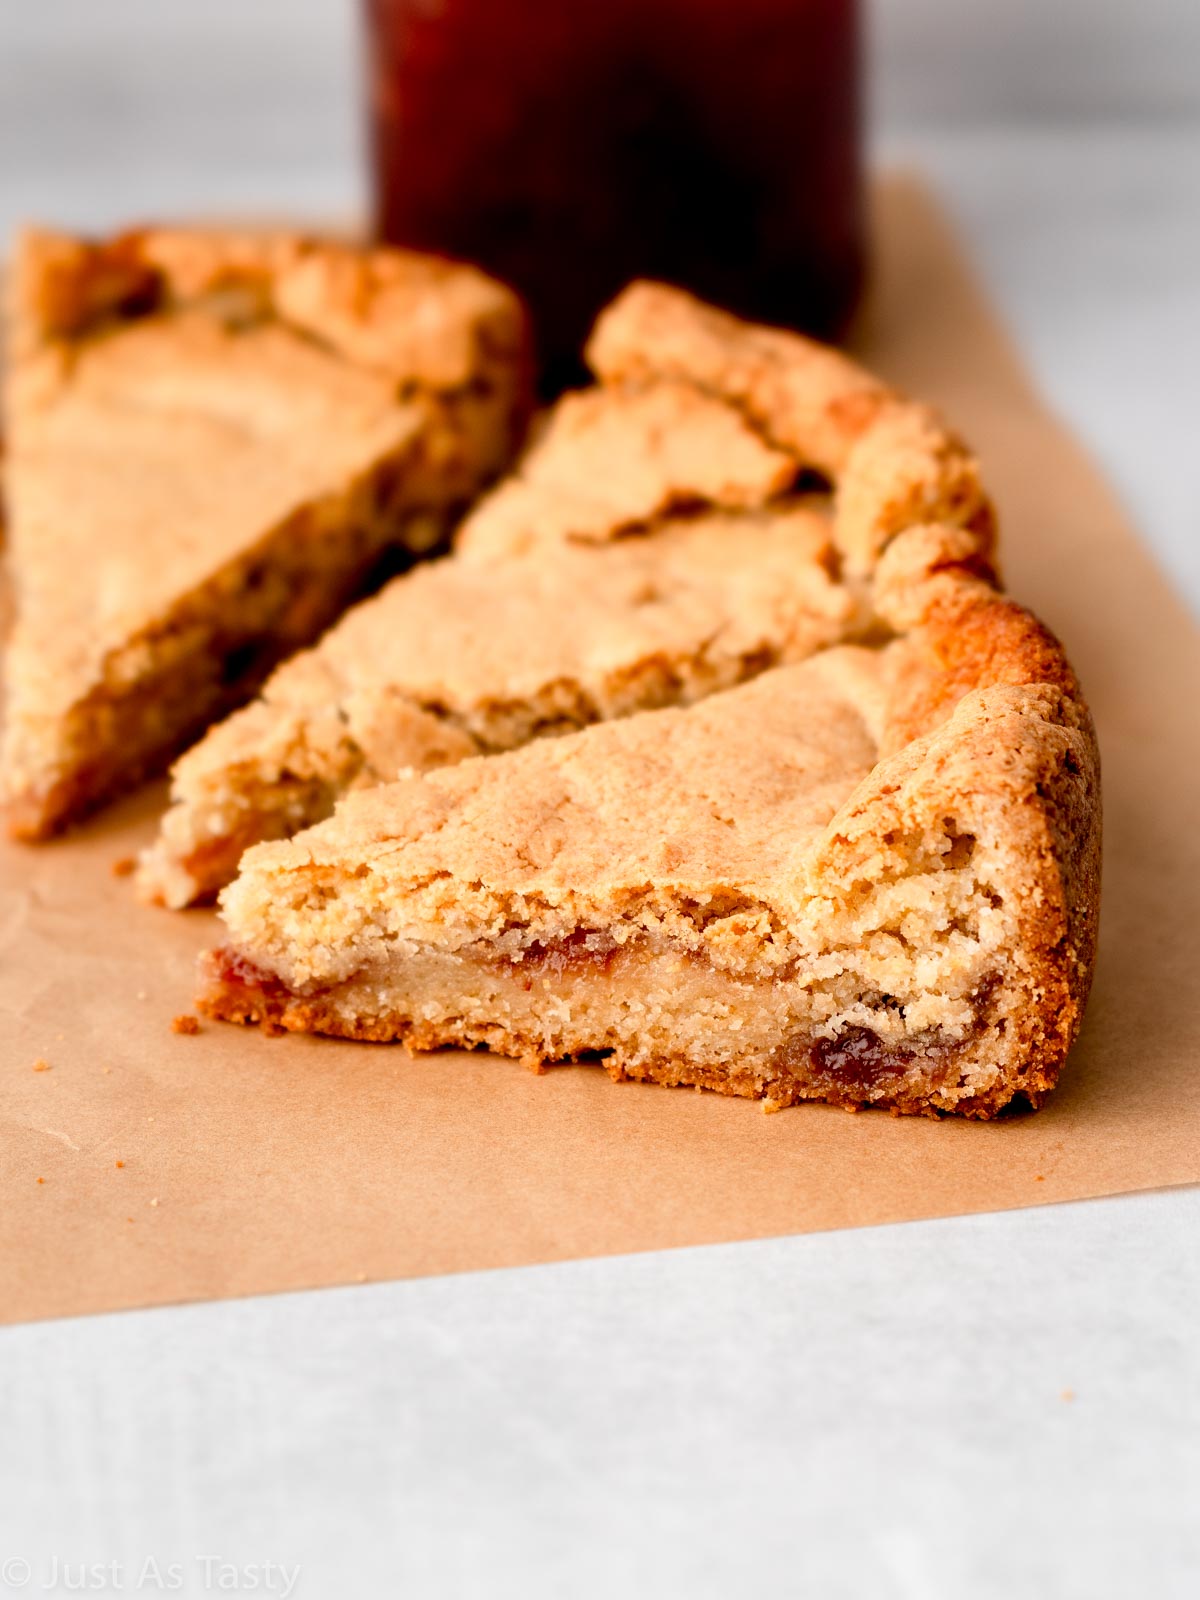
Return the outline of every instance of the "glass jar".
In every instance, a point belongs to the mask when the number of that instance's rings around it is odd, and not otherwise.
[[[376,228],[383,239],[476,261],[521,290],[532,308],[548,391],[577,379],[581,344],[599,308],[633,277],[663,278],[742,314],[834,338],[844,328],[860,290],[864,234],[859,99],[858,7],[854,0],[365,0]]]

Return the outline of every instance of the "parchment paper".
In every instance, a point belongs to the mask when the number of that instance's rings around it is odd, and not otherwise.
[[[122,1307],[608,1254],[1021,1206],[1200,1180],[1200,1037],[1196,1001],[1200,788],[1195,716],[1200,659],[1193,625],[1135,538],[1093,465],[1040,405],[929,199],[911,183],[891,182],[878,194],[876,286],[858,341],[863,358],[905,388],[938,404],[980,452],[1000,509],[1008,585],[1063,636],[1098,717],[1105,772],[1106,854],[1100,968],[1084,1032],[1055,1100],[1038,1115],[995,1125],[911,1120],[807,1106],[766,1117],[754,1103],[636,1084],[615,1086],[595,1068],[559,1068],[540,1078],[483,1053],[410,1057],[399,1048],[280,1037],[205,1022],[198,1037],[174,1035],[170,1020],[190,1007],[194,957],[216,934],[212,916],[143,910],[111,866],[150,837],[162,789],[137,796],[65,842],[40,848],[0,847],[0,1320],[13,1321]]]

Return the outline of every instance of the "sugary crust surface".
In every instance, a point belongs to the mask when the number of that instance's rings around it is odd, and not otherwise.
[[[13,272],[6,481],[17,619],[7,657],[5,785],[15,831],[40,835],[164,756],[261,677],[262,669],[329,622],[388,544],[436,542],[448,513],[501,466],[513,443],[522,403],[522,313],[511,295],[473,270],[391,251],[362,251],[287,235],[226,235],[179,231],[148,231],[98,244],[46,233],[28,233],[19,245]]]
[[[605,383],[636,381],[663,376],[692,383],[704,391],[729,397],[774,441],[823,474],[833,478],[845,468],[850,451],[875,418],[895,400],[886,385],[839,352],[794,333],[750,325],[665,284],[636,283],[623,293],[599,318],[586,351],[589,365]]]
[[[970,527],[989,546],[994,518],[973,456],[928,408],[901,397],[845,355],[792,332],[748,325],[665,285],[638,282],[625,291],[600,317],[588,347],[589,363],[605,383],[645,381],[651,374],[692,385],[737,407],[762,437],[836,485],[834,534],[849,576],[867,576],[893,535],[918,522]]]
[[[670,511],[700,505],[736,509],[761,505],[791,486],[799,471],[795,457],[770,445],[726,402],[682,381],[664,380],[637,387],[597,387],[567,396],[556,406],[545,429],[514,473],[467,518],[455,537],[457,551],[471,555],[522,554],[537,546],[566,540],[605,541],[646,525]]]
[[[832,489],[834,562],[856,599],[861,645],[837,645],[686,709],[654,711],[350,794],[332,819],[288,841],[252,848],[222,901],[232,949],[208,963],[202,1004],[216,1016],[425,1045],[484,1043],[534,1063],[600,1051],[611,1072],[762,1096],[990,1117],[1012,1103],[1037,1105],[1054,1083],[1083,1011],[1093,961],[1099,878],[1099,792],[1095,736],[1077,684],[1056,640],[996,587],[992,517],[973,458],[926,409],[902,399],[839,355],[775,330],[750,329],[671,290],[635,285],[599,322],[590,359],[614,393],[651,395],[656,384],[688,385],[738,413],[761,444],[825,475]],[[565,542],[593,537],[582,524],[556,531]]]
[[[666,873],[675,893],[706,892],[714,882],[759,897],[774,897],[845,797],[873,766],[886,692],[886,655],[844,646],[684,710],[663,710],[596,726],[585,733],[524,747],[500,760],[477,760],[353,794],[323,827],[255,852],[223,902],[231,918],[251,893],[251,875],[265,871],[282,884],[296,871],[309,882],[353,858],[368,867],[385,862],[388,904],[401,906],[415,938],[452,948],[474,941],[520,898],[531,938],[557,938],[587,918],[594,926],[618,914],[618,906]],[[318,936],[287,977],[304,982],[342,977],[343,952]],[[297,954],[308,936],[299,922],[287,940]],[[364,912],[384,886],[372,883],[359,905]],[[350,903],[339,897],[339,917]]]

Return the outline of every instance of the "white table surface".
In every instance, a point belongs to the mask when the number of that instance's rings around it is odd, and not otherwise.
[[[0,1332],[0,1593],[293,1593],[302,1597],[461,1595],[899,1597],[1194,1597],[1200,1589],[1200,1190],[895,1227],[68,1321]],[[1200,600],[1200,74],[1200,9],[1189,0],[1147,2],[883,0],[875,33],[877,148],[921,166],[952,209],[1042,385],[1111,473],[1158,556],[1194,601]],[[27,215],[97,227],[139,214],[268,208],[320,217],[359,206],[352,8],[341,0],[47,0],[37,5],[0,8],[0,231]]]

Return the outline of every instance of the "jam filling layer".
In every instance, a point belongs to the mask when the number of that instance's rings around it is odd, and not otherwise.
[[[845,1104],[884,1099],[921,1085],[926,1092],[957,1080],[963,1055],[995,1023],[991,1015],[998,980],[994,977],[977,986],[973,1000],[974,1024],[953,1034],[934,1027],[896,1039],[861,1024],[845,1024],[831,1037],[813,1025],[788,1023],[764,1057],[763,1081],[799,1085]],[[273,1022],[308,1027],[315,1012],[328,1017],[328,1032],[344,1031],[337,1024],[339,1002],[356,1006],[355,981],[320,991],[297,991],[227,946],[207,957],[205,1009],[231,1019]],[[558,941],[530,944],[517,960],[472,958],[477,966],[515,981],[524,995],[546,983],[609,977],[620,955],[628,950],[603,931],[578,930]],[[372,1038],[405,1037],[418,1023],[418,1016],[406,1016],[403,998],[390,1016],[386,1000],[376,991],[371,1015],[364,1018]],[[442,1023],[419,1023],[424,1035],[445,1043],[472,1042],[481,1020],[447,1016]],[[564,1055],[608,1054],[613,1042],[598,1032],[589,1045],[577,1043]],[[900,1008],[885,996],[870,997],[893,1019]],[[500,1008],[485,1023],[503,1036],[506,1024]],[[737,985],[742,994],[754,985]]]

